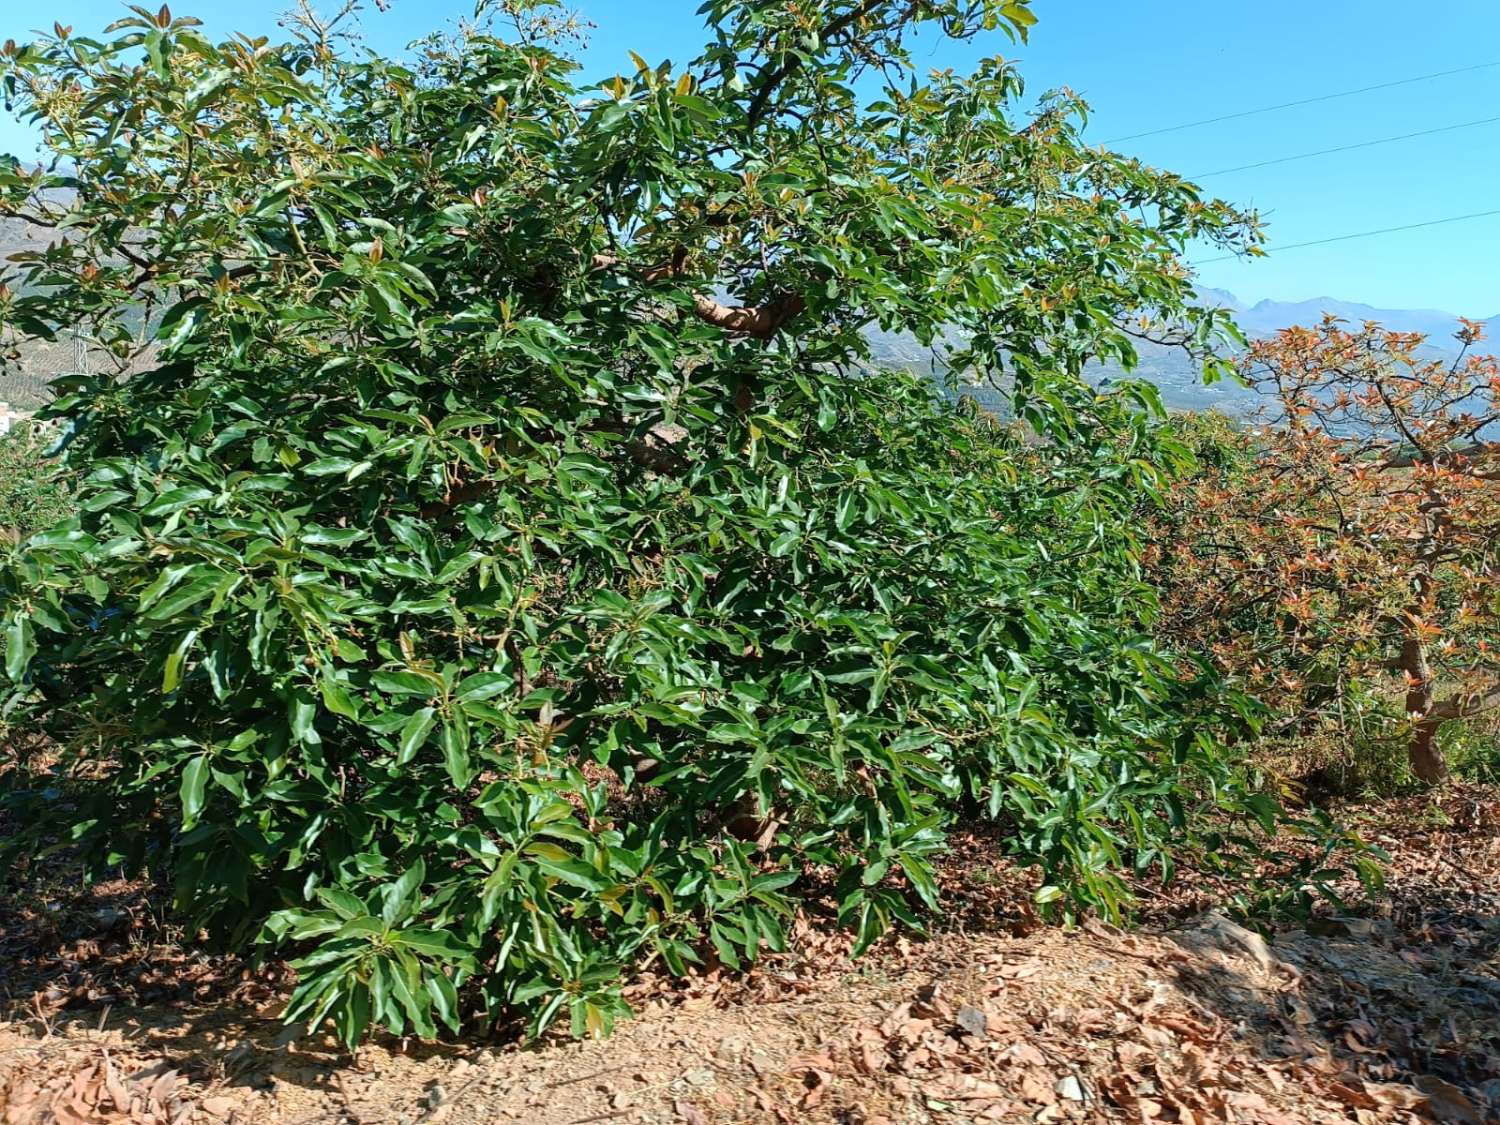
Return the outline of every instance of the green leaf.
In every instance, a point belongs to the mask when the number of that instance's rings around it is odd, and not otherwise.
[[[329,457],[315,460],[303,466],[301,471],[306,475],[316,477],[348,474],[354,467],[356,463],[350,459],[341,457]]]
[[[418,891],[426,878],[426,865],[419,857],[395,882],[387,886],[383,892],[382,920],[389,926],[408,915],[416,903]]]
[[[545,856],[537,856],[536,861],[538,867],[545,873],[581,889],[597,893],[608,889],[612,885],[611,881],[597,872],[591,867],[575,859],[563,860],[552,859]]]
[[[509,674],[500,672],[481,672],[464,678],[458,684],[455,691],[455,696],[458,700],[466,702],[490,699],[514,687],[514,679]]]
[[[801,532],[796,530],[789,530],[776,537],[769,549],[769,555],[773,558],[781,558],[786,556],[794,550],[801,538]]]
[[[305,690],[297,689],[293,694],[288,706],[288,718],[291,735],[297,741],[305,745],[315,746],[322,742],[316,726],[317,707],[311,696]]]
[[[181,344],[195,332],[210,311],[210,304],[205,297],[192,297],[175,304],[164,313],[156,331],[156,339],[163,342],[166,348],[171,349]]]
[[[321,887],[316,890],[317,897],[334,911],[342,920],[346,921],[367,916],[368,911],[365,903],[347,890],[337,887]]]
[[[467,958],[472,951],[453,934],[445,930],[417,927],[408,927],[396,932],[393,936],[394,941],[425,955],[452,962]]]
[[[14,614],[6,631],[6,671],[11,680],[18,683],[24,680],[37,651],[31,619],[22,609]]]
[[[861,499],[858,494],[851,490],[842,493],[839,498],[836,510],[835,523],[838,531],[845,532],[854,522],[857,517]]]
[[[210,775],[209,755],[203,754],[189,759],[183,770],[179,790],[179,798],[182,809],[184,828],[192,827],[197,821],[205,806],[207,781]]]
[[[167,657],[164,663],[162,686],[163,695],[175,691],[181,680],[182,671],[187,653],[191,648],[198,635],[198,630],[194,629],[187,632],[179,643]]]
[[[400,735],[398,747],[398,763],[404,765],[410,762],[427,739],[435,722],[436,710],[431,707],[424,707],[412,714],[403,726]]]
[[[235,79],[235,71],[225,67],[216,67],[205,72],[188,90],[185,97],[186,108],[195,112],[202,108]]]
[[[425,984],[439,1018],[456,1034],[460,1031],[460,1016],[457,992],[451,980],[442,972],[432,972],[425,975]]]
[[[153,501],[140,510],[142,515],[151,517],[170,515],[190,508],[214,498],[215,494],[211,490],[198,486],[188,486],[170,489],[161,494]]]
[[[152,605],[150,609],[142,614],[145,620],[156,622],[166,621],[180,616],[221,591],[227,583],[233,581],[233,576],[227,576],[216,573],[208,573],[174,589]]]
[[[359,719],[358,705],[343,684],[336,679],[331,668],[325,664],[320,675],[320,688],[324,706],[329,712],[351,719]]]
[[[440,733],[440,741],[448,774],[455,787],[461,790],[466,789],[472,775],[471,763],[467,748],[460,732],[451,721],[444,720]]]
[[[431,698],[439,692],[440,684],[434,677],[406,671],[378,671],[372,674],[372,681],[378,689],[392,695],[416,695]]]

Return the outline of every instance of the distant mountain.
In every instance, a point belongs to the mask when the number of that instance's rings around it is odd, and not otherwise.
[[[1261,300],[1252,306],[1246,306],[1227,290],[1205,289],[1199,291],[1200,297],[1232,311],[1238,324],[1251,336],[1265,336],[1292,325],[1315,325],[1328,312],[1353,324],[1376,321],[1391,329],[1407,332],[1420,332],[1429,336],[1433,344],[1444,344],[1458,327],[1458,316],[1447,312],[1428,309],[1386,309],[1326,296],[1300,301]]]
[[[1318,297],[1300,301],[1262,300],[1249,306],[1230,291],[1205,287],[1197,292],[1202,303],[1229,310],[1248,337],[1261,338],[1295,325],[1316,325],[1329,312],[1355,325],[1371,319],[1395,330],[1425,333],[1434,355],[1450,354],[1458,347],[1451,337],[1458,327],[1458,316],[1435,309],[1386,309],[1331,297]],[[1260,395],[1233,381],[1223,380],[1211,386],[1204,386],[1198,365],[1180,349],[1140,343],[1138,366],[1128,374],[1117,365],[1099,364],[1092,379],[1098,386],[1125,377],[1144,378],[1157,385],[1168,408],[1179,410],[1217,409],[1234,414],[1250,413],[1260,405]],[[878,331],[869,335],[876,365],[934,372],[942,367],[930,351],[919,348],[910,338]],[[1493,328],[1492,340],[1500,341],[1500,314],[1488,319]],[[974,395],[987,406],[1000,397],[991,391]]]
[[[1230,310],[1241,329],[1251,338],[1264,338],[1286,327],[1316,325],[1329,313],[1355,326],[1371,320],[1393,330],[1421,333],[1429,337],[1425,346],[1435,357],[1454,354],[1459,346],[1453,336],[1460,326],[1457,314],[1431,309],[1388,309],[1326,296],[1299,301],[1263,300],[1248,306],[1229,291],[1206,288],[1199,290],[1201,300]],[[1210,406],[1235,413],[1257,407],[1259,396],[1238,385],[1203,387],[1192,364],[1183,358],[1168,358],[1154,366],[1144,354],[1140,372],[1157,382],[1168,405],[1178,409],[1203,409]],[[1488,320],[1500,334],[1500,314]]]

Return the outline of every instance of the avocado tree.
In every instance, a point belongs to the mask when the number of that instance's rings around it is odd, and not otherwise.
[[[305,19],[282,44],[242,35],[214,44],[190,20],[139,8],[96,38],[69,30],[4,51],[6,94],[43,132],[50,163],[0,169],[0,209],[57,235],[9,267],[0,323],[35,338],[80,330],[121,367],[62,379],[52,413],[79,486],[77,515],[21,543],[3,571],[8,714],[51,735],[48,762],[13,761],[4,776],[15,821],[79,847],[92,863],[171,872],[184,915],[222,940],[282,942],[303,956],[288,1019],[332,1023],[351,1042],[372,1024],[418,1032],[517,1012],[598,1034],[623,1010],[616,982],[632,963],[740,962],[775,947],[811,872],[864,944],[938,902],[930,861],[957,814],[999,817],[1015,854],[1040,869],[1038,902],[1065,911],[1124,907],[1123,869],[1169,864],[1206,792],[1232,807],[1239,798],[1214,736],[1223,718],[1211,677],[1183,676],[1152,646],[1129,511],[1169,461],[1145,388],[1095,394],[1079,376],[1092,358],[1130,361],[1142,324],[1167,324],[1207,346],[1225,325],[1196,307],[1178,254],[1190,240],[1253,248],[1254,222],[1174,176],[1081,143],[1082,104],[1064,93],[1023,111],[1021,78],[1004,60],[922,77],[907,53],[913,34],[1023,36],[1034,20],[1025,0],[709,0],[704,51],[683,64],[634,57],[622,74],[584,85],[537,4],[512,1],[398,62],[346,49],[330,24]],[[925,380],[870,364],[869,326],[911,333],[963,377],[1005,387],[1027,438],[944,404]]]

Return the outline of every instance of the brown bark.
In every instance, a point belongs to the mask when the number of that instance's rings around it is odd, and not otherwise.
[[[1433,678],[1425,647],[1415,628],[1419,620],[1420,608],[1414,611],[1402,644],[1400,667],[1406,677],[1408,688],[1405,700],[1405,712],[1414,724],[1408,747],[1409,764],[1415,777],[1429,784],[1440,782],[1448,775],[1447,766],[1435,736],[1443,717],[1436,714]],[[1419,583],[1423,594],[1429,585],[1425,580]]]
[[[784,822],[771,808],[761,813],[758,799],[752,792],[742,795],[725,810],[722,819],[724,830],[733,837],[744,842],[754,842],[757,848],[762,851],[769,847]]]
[[[701,295],[694,295],[694,313],[702,320],[727,332],[768,340],[785,324],[805,308],[805,300],[797,294],[784,294],[760,306],[728,306]],[[686,253],[680,248],[671,261],[642,271],[639,276],[649,282],[682,275],[686,264]],[[591,267],[597,270],[612,268],[620,264],[619,259],[611,255],[600,254],[592,256]]]
[[[1500,687],[1457,695],[1441,700],[1434,700],[1429,685],[1427,709],[1414,727],[1409,748],[1409,760],[1414,776],[1432,785],[1445,779],[1449,772],[1445,757],[1437,741],[1437,734],[1443,722],[1475,715],[1500,703]],[[1409,690],[1407,700],[1409,709],[1413,701],[1413,694]]]
[[[697,294],[694,299],[696,315],[701,319],[726,331],[762,339],[769,339],[788,321],[805,307],[803,299],[796,295],[786,295],[758,307],[727,306]]]
[[[1409,763],[1413,774],[1420,780],[1430,785],[1439,783],[1448,777],[1448,768],[1444,754],[1437,742],[1438,721],[1420,721],[1414,728],[1408,749]]]

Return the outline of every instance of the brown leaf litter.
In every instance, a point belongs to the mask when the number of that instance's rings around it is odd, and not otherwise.
[[[1441,800],[1383,805],[1366,826],[1393,854],[1389,894],[1357,914],[1330,914],[1267,939],[1211,911],[1176,920],[1164,911],[1135,933],[1092,922],[1071,932],[1035,926],[996,879],[993,903],[961,909],[962,925],[926,941],[896,938],[856,963],[847,960],[848,937],[811,921],[800,924],[791,950],[742,975],[711,971],[678,983],[644,977],[630,988],[638,1014],[606,1042],[437,1045],[388,1040],[366,1046],[351,1060],[326,1037],[292,1041],[273,1019],[285,976],[127,942],[129,967],[116,972],[122,953],[101,940],[93,960],[78,961],[76,940],[37,958],[51,973],[0,1027],[0,1125],[43,1122],[391,1123],[589,1123],[943,1125],[988,1122],[1237,1122],[1255,1125],[1337,1122],[1500,1122],[1500,794],[1455,788]],[[978,848],[962,857],[969,886],[991,886]],[[1206,890],[1181,892],[1197,908]]]

